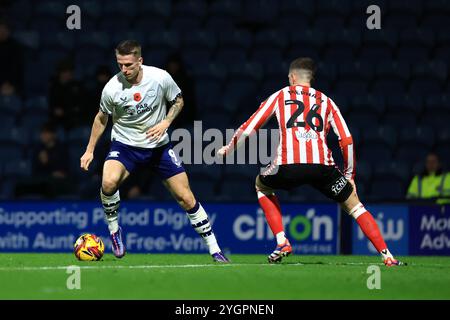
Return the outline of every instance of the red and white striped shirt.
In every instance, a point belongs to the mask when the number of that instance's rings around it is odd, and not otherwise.
[[[355,174],[355,155],[352,137],[346,124],[338,108],[332,99],[321,92],[310,87],[298,85],[285,87],[270,96],[247,121],[243,123],[235,133],[228,146],[228,150],[233,150],[241,145],[247,137],[263,126],[275,112],[280,130],[280,139],[276,157],[273,162],[274,165],[295,164],[312,164],[335,165],[331,152],[326,143],[326,137],[331,126],[338,137],[344,160],[344,174],[347,179],[353,179]]]

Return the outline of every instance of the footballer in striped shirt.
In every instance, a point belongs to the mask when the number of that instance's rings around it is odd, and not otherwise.
[[[290,85],[278,90],[262,103],[256,112],[238,128],[229,143],[218,151],[218,155],[225,156],[243,144],[246,138],[263,126],[275,114],[281,135],[275,158],[266,171],[257,176],[255,185],[259,203],[264,211],[266,219],[277,241],[276,249],[267,257],[270,263],[279,262],[286,256],[292,253],[292,248],[284,232],[281,209],[275,192],[276,188],[289,190],[304,184],[309,184],[329,198],[339,203],[343,209],[354,218],[364,233],[379,252],[386,266],[403,265],[404,263],[394,258],[390,252],[371,213],[367,211],[358,198],[354,181],[355,171],[355,152],[352,136],[338,107],[332,99],[322,92],[310,86],[315,74],[315,64],[311,58],[298,58],[290,64],[288,76]],[[338,137],[344,160],[344,167],[342,171],[335,164],[331,151],[327,145],[326,138],[331,128]]]

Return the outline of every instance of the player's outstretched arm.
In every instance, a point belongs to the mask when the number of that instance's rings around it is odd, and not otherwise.
[[[166,117],[159,123],[147,130],[146,134],[149,139],[158,141],[166,131],[181,111],[184,105],[184,101],[182,96],[178,96],[175,101],[170,108],[168,112]]]
[[[262,127],[274,113],[278,105],[277,103],[279,97],[282,93],[281,90],[271,95],[267,100],[262,103],[256,112],[236,130],[232,138],[227,145],[220,148],[217,153],[218,156],[225,156],[240,147],[248,137],[254,133]]]
[[[82,169],[87,171],[94,157],[94,153],[95,147],[100,137],[103,133],[106,127],[108,120],[108,115],[99,110],[96,116],[93,123],[90,138],[85,152],[80,159],[80,166]]]

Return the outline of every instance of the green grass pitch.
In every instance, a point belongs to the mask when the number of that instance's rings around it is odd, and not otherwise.
[[[251,299],[273,300],[284,299],[450,299],[450,257],[403,257],[410,265],[403,267],[386,268],[377,256],[289,256],[281,264],[269,265],[264,255],[230,255],[233,264],[225,265],[214,264],[208,255],[180,254],[129,254],[120,260],[107,253],[101,262],[78,262],[72,254],[11,254],[1,253],[0,258],[0,299],[158,299],[181,300],[204,299],[208,300]],[[68,290],[66,284],[69,275],[66,267],[72,265],[81,266],[80,289]],[[367,289],[367,280],[372,275],[367,272],[369,265],[378,265],[381,271],[380,278],[381,289]]]

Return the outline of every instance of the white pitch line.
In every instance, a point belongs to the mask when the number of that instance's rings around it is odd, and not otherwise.
[[[260,264],[242,264],[232,263],[230,264],[198,264],[176,265],[137,265],[131,266],[115,265],[104,265],[106,266],[98,265],[84,266],[80,265],[58,266],[27,267],[1,267],[0,271],[36,271],[61,270],[65,270],[69,267],[73,266],[77,266],[81,269],[140,269],[155,269],[178,268],[198,268],[221,267],[234,267],[257,266],[265,267],[282,266],[304,266],[310,264],[308,263],[299,263],[277,264],[262,263]],[[368,263],[350,262],[345,265],[371,265]],[[324,263],[317,263],[319,265],[344,265],[345,264]],[[312,265],[316,263],[310,263]]]
[[[102,269],[148,269],[191,268],[237,267],[243,267],[247,266],[256,267],[254,266],[263,267],[269,267],[278,266],[282,267],[297,266],[303,266],[314,265],[318,266],[322,265],[331,266],[329,265],[338,266],[344,266],[348,265],[355,266],[359,266],[378,265],[383,266],[383,263],[354,262],[336,263],[322,263],[320,262],[316,263],[312,262],[310,263],[307,262],[303,263],[270,264],[268,263],[255,264],[257,263],[249,264],[242,263],[220,264],[197,264],[175,265],[134,265],[129,266],[119,265],[79,265],[57,266],[26,267],[0,267],[0,271],[41,271],[62,270],[66,270],[68,267],[77,266],[81,269],[91,270]],[[449,265],[438,264],[426,265],[416,264],[418,265],[410,265],[417,267],[450,267]]]

